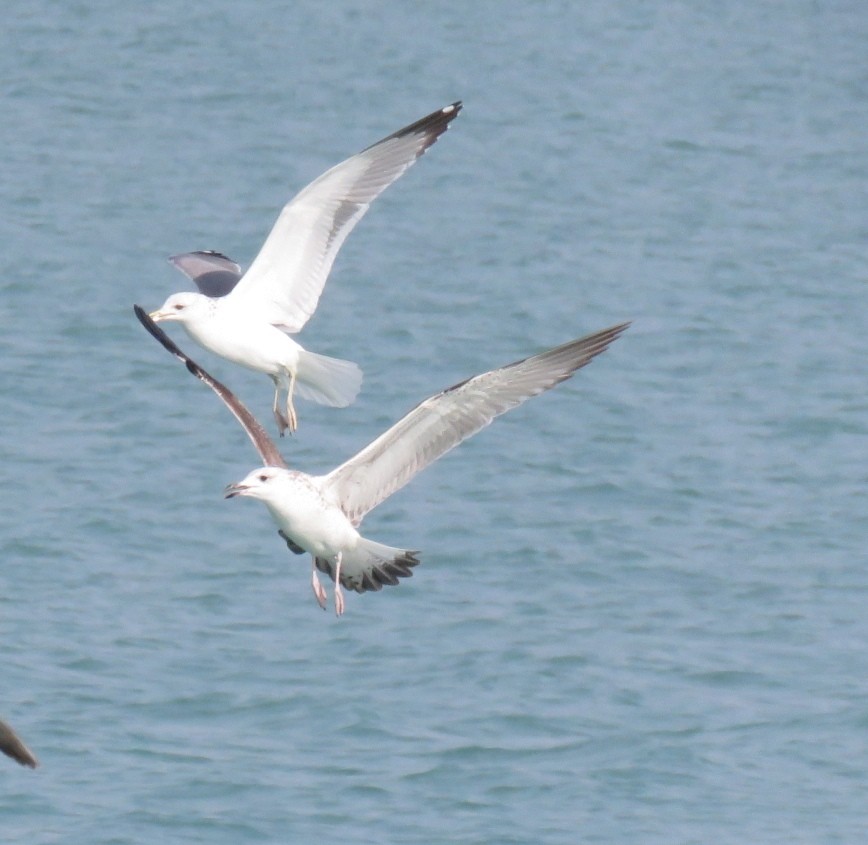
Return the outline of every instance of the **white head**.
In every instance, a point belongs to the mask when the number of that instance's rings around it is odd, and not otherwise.
[[[159,309],[148,315],[154,322],[169,321],[189,322],[205,315],[210,312],[213,302],[210,298],[199,293],[190,291],[186,291],[171,295]]]
[[[245,496],[261,500],[266,502],[279,495],[282,479],[289,471],[276,467],[263,467],[254,470],[239,482],[228,485],[225,489],[225,498],[232,498],[238,496]]]

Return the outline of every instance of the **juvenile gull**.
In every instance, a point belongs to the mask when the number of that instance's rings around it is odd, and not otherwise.
[[[361,536],[357,530],[366,514],[413,478],[418,472],[488,424],[499,415],[568,378],[602,352],[630,325],[623,323],[468,379],[424,400],[387,431],[346,462],[326,475],[314,476],[289,469],[269,435],[237,397],[181,351],[138,305],[134,312],[152,335],[187,366],[189,371],[212,388],[244,427],[265,465],[226,488],[226,497],[245,496],[263,501],[292,552],[308,552],[313,558],[312,588],[321,607],[326,608],[326,594],[317,575],[317,568],[335,580],[335,611],[341,616],[345,606],[341,586],[360,592],[397,584],[400,578],[409,576],[419,562],[416,551],[385,546]]]
[[[282,210],[265,243],[245,274],[235,262],[218,252],[196,252],[174,256],[169,260],[196,283],[200,291],[172,294],[160,308],[149,315],[154,321],[179,321],[191,337],[208,350],[252,370],[266,373],[275,385],[273,412],[281,435],[298,427],[293,395],[340,408],[352,403],[360,389],[362,374],[357,364],[309,352],[286,335],[299,332],[314,312],[336,256],[345,239],[378,196],[397,179],[442,135],[463,106],[457,101],[400,130],[327,171],[295,196]],[[280,393],[286,391],[286,414],[281,410]]]
[[[8,756],[24,766],[35,768],[38,766],[38,760],[11,727],[5,722],[0,719],[0,752]]]

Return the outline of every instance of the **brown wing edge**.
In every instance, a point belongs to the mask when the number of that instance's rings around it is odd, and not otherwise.
[[[148,332],[168,351],[182,362],[190,373],[207,385],[215,392],[238,420],[253,443],[265,465],[287,468],[287,464],[265,429],[235,394],[182,351],[148,315],[142,307],[136,304],[133,309],[136,316]]]

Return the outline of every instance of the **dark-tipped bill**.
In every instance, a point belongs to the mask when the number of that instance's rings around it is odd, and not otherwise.
[[[229,499],[240,495],[244,495],[248,488],[247,486],[239,483],[230,483],[224,490],[224,498]]]

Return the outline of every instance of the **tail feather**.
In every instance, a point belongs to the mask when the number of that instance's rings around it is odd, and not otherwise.
[[[332,407],[344,407],[352,403],[358,394],[361,386],[363,375],[361,370],[355,363],[310,352],[306,350],[300,350],[295,391],[302,398]]]
[[[399,585],[399,579],[413,576],[412,568],[419,564],[418,552],[386,546],[361,537],[356,548],[343,554],[341,566],[341,585],[359,593],[367,591],[379,591],[384,586]],[[319,570],[325,572],[334,580],[335,566],[333,562],[322,558],[316,558],[316,565]]]

